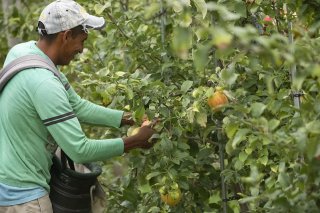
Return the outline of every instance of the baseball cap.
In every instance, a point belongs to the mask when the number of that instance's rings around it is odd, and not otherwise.
[[[45,28],[46,29],[38,29],[38,33],[42,34],[40,31],[45,30],[47,34],[52,34],[71,29],[77,26],[81,25],[85,28],[100,29],[105,26],[105,21],[103,17],[99,17],[88,14],[84,8],[76,2],[72,0],[56,0],[45,7],[41,14],[39,18],[39,22],[42,22]]]

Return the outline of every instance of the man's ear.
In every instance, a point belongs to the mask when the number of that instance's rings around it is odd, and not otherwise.
[[[65,30],[67,31],[61,32],[62,34],[62,41],[63,43],[68,42],[72,35],[72,34],[71,30]]]

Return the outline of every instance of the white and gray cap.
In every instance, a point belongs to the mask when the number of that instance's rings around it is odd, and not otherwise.
[[[76,2],[72,0],[56,0],[45,7],[41,14],[39,18],[39,22],[42,22],[46,29],[38,29],[38,33],[42,34],[42,30],[45,30],[47,34],[52,34],[68,30],[80,25],[84,26],[84,28],[100,29],[105,26],[105,21],[103,17],[99,17],[88,14],[84,8]]]

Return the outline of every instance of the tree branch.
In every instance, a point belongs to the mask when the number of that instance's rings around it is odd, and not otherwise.
[[[110,19],[114,25],[115,25],[122,35],[123,36],[128,39],[129,39],[129,38],[120,27],[119,27],[114,18],[107,10],[106,12],[107,14]]]

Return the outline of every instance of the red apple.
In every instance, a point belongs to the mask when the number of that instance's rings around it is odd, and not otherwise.
[[[262,20],[265,22],[272,22],[273,20],[271,17],[267,15],[268,16],[264,16],[266,17]]]

